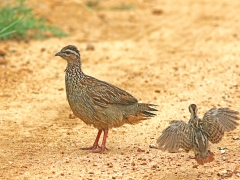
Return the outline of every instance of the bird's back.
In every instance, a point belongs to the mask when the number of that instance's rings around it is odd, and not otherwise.
[[[193,145],[194,143],[194,151],[196,155],[198,154],[201,156],[199,157],[205,158],[207,155],[208,148],[209,144],[206,134],[201,130],[203,129],[198,128],[194,128],[194,134],[193,136],[194,140]]]

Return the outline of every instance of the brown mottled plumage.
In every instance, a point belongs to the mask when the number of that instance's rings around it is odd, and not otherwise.
[[[92,147],[82,149],[90,149],[94,152],[103,152],[105,149],[106,140],[109,128],[121,126],[126,123],[131,124],[135,124],[143,120],[148,119],[156,115],[149,111],[158,111],[150,106],[156,106],[151,104],[138,103],[137,99],[130,94],[123,90],[115,86],[86,75],[82,72],[81,65],[81,61],[80,54],[76,47],[69,44],[54,56],[59,56],[66,60],[68,64],[67,65],[65,79],[67,98],[70,106],[74,114],[87,124],[92,125],[99,130],[98,134]],[[104,132],[102,145],[98,150],[98,141],[103,130]]]
[[[183,121],[175,120],[170,122],[170,124],[167,128],[163,130],[162,134],[157,141],[158,146],[162,150],[167,150],[170,152],[177,152],[181,148],[187,151],[193,150],[195,154],[195,159],[199,164],[203,164],[214,160],[214,155],[209,149],[209,141],[212,143],[216,143],[220,142],[224,135],[224,132],[234,130],[238,124],[235,120],[239,120],[238,113],[237,111],[231,110],[228,108],[213,108],[206,112],[202,120],[197,116],[197,107],[194,103],[189,106],[189,110],[191,114],[191,117],[188,124]]]

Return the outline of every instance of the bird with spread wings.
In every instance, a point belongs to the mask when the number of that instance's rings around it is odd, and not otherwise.
[[[237,120],[239,120],[238,111],[231,110],[228,108],[213,108],[208,111],[204,114],[203,118],[201,120],[197,115],[197,106],[194,104],[190,104],[189,109],[191,115],[190,119],[188,123],[180,120],[175,120],[171,121],[169,126],[163,130],[162,135],[158,138],[157,142],[159,149],[166,151],[173,152],[177,152],[181,148],[188,152],[188,151],[193,150],[195,154],[195,159],[199,164],[203,164],[214,160],[214,155],[209,149],[209,141],[212,143],[218,143],[223,139],[224,133],[235,129],[238,124]]]

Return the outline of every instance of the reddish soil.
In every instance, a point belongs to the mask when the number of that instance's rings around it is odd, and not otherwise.
[[[212,144],[211,149],[215,155],[215,161],[201,166],[193,159],[193,152],[168,153],[149,148],[149,144],[155,144],[158,137],[171,120],[176,119],[188,121],[189,117],[188,107],[192,102],[198,105],[200,118],[208,110],[213,107],[228,107],[240,111],[240,17],[240,0],[205,0],[139,1],[135,0],[125,1],[99,1],[101,10],[96,10],[86,7],[82,1],[75,0],[65,1],[54,0],[50,1],[44,0],[40,2],[28,0],[27,4],[32,8],[37,16],[46,18],[48,23],[56,26],[68,33],[70,37],[62,38],[51,37],[45,40],[32,40],[20,42],[12,41],[0,42],[0,51],[6,55],[0,59],[0,179],[135,179],[219,179],[223,178],[240,179],[240,126],[235,130],[226,134],[222,141],[218,144]],[[97,131],[94,127],[85,125],[79,118],[72,118],[72,113],[66,100],[64,79],[66,63],[63,59],[54,56],[61,48],[70,44],[76,45],[80,49],[83,65],[83,71],[87,74],[108,82],[128,91],[142,102],[158,104],[158,116],[152,119],[133,126],[129,125],[110,130],[107,142],[108,150],[102,154],[96,154],[79,149],[93,144]],[[112,7],[119,6],[124,3],[135,8],[128,10],[113,10]],[[94,50],[87,50],[89,44],[93,46]],[[219,151],[219,147],[228,149]]]

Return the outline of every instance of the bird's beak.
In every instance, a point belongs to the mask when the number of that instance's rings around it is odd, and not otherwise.
[[[59,52],[54,55],[56,56],[60,56],[61,54],[61,52]]]

